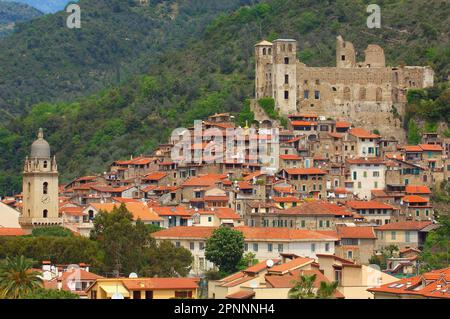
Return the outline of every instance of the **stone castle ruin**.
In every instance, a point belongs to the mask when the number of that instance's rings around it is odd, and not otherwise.
[[[404,66],[392,67],[386,66],[384,51],[379,45],[370,44],[365,51],[365,60],[357,63],[355,47],[338,35],[336,43],[336,67],[309,67],[297,59],[297,41],[290,39],[278,39],[272,42],[263,41],[255,45],[256,67],[255,89],[256,95],[256,100],[266,97],[272,97],[279,113],[286,116],[291,114],[304,113],[311,113],[336,120],[350,121],[356,125],[372,130],[376,129],[384,136],[404,141],[405,133],[402,127],[402,119],[405,112],[406,98],[406,91],[411,88],[424,88],[433,86],[434,78],[434,71],[429,66]]]

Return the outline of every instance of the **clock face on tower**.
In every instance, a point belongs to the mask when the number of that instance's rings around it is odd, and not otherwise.
[[[43,195],[41,199],[42,203],[46,204],[50,202],[50,197],[47,195]]]

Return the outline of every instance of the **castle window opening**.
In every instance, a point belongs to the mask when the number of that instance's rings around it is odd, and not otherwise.
[[[263,48],[263,55],[266,55],[266,48]]]
[[[289,75],[286,74],[285,77],[285,84],[289,84]]]
[[[337,90],[337,88],[336,87],[332,87],[332,89],[335,93]]]
[[[48,164],[48,162],[46,161],[44,161],[43,166],[45,168],[47,168]]]
[[[48,184],[49,183],[45,182],[43,184],[43,194],[48,194]]]
[[[284,99],[288,100],[289,98],[289,91],[284,91]]]
[[[47,218],[48,216],[48,210],[46,209],[44,210],[43,211],[43,218]]]
[[[309,99],[309,90],[304,90],[304,99]]]
[[[320,91],[317,91],[316,89],[315,94],[315,98],[316,100],[320,99]]]
[[[284,63],[287,64],[289,64],[289,58],[287,57],[284,58]]]
[[[345,55],[342,55],[341,58],[342,61],[345,61],[346,58]]]

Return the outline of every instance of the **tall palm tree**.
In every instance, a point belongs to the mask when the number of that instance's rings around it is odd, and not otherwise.
[[[323,280],[320,284],[320,286],[317,292],[317,297],[321,299],[326,299],[333,298],[338,286],[338,282],[334,282],[328,283],[324,281]]]
[[[32,262],[23,256],[10,258],[8,256],[0,265],[0,298],[7,299],[18,299],[25,295],[42,286],[42,280],[39,276],[39,272],[31,270]]]
[[[314,283],[316,279],[316,274],[314,274],[309,276],[307,275],[300,275],[299,279],[298,281],[294,281],[294,287],[289,290],[289,294],[288,295],[290,299],[308,299],[315,298],[316,296],[313,290],[314,288]]]

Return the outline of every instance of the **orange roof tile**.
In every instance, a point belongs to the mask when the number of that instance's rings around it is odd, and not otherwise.
[[[280,155],[279,158],[283,160],[299,160],[303,159],[299,156],[294,154],[287,154],[283,155]]]
[[[420,185],[407,185],[405,188],[405,192],[408,194],[431,194],[431,192],[428,186]]]
[[[369,138],[375,139],[380,137],[379,135],[371,133],[366,130],[362,128],[353,128],[349,130],[349,133],[354,136],[360,138]]]
[[[337,227],[337,231],[340,238],[361,239],[375,239],[377,238],[374,231],[374,228],[369,226],[350,226],[346,227]]]
[[[143,180],[146,181],[158,181],[167,176],[167,173],[165,172],[154,172],[149,174],[148,174],[144,176]]]
[[[351,123],[343,121],[336,121],[336,128],[347,128],[351,127]]]
[[[419,144],[420,148],[425,151],[431,151],[438,152],[442,152],[443,150],[442,146],[438,145],[430,144]]]
[[[425,221],[421,222],[417,221],[406,221],[402,222],[395,222],[389,223],[378,227],[374,230],[420,230],[432,224],[432,222],[430,221]]]
[[[25,235],[25,231],[21,228],[12,228],[0,227],[0,236],[21,236]]]
[[[313,261],[314,263],[314,259],[310,258],[298,257],[287,262],[279,265],[276,265],[269,269],[270,274],[271,273],[278,273],[283,274],[289,271],[291,271],[302,267],[312,263]]]
[[[317,168],[289,168],[287,169],[283,169],[290,175],[325,175],[327,172],[321,169]]]
[[[407,195],[402,198],[403,202],[410,203],[428,203],[428,201],[427,199],[417,195]]]
[[[149,208],[147,204],[142,202],[129,202],[124,204],[129,212],[133,215],[133,219],[136,220],[140,219],[144,221],[161,221],[162,219],[150,208]],[[97,211],[102,210],[107,212],[111,212],[114,207],[119,207],[118,203],[91,203],[90,206],[94,207]]]
[[[346,206],[356,210],[363,209],[390,209],[392,210],[396,208],[390,205],[378,201],[372,200],[370,201],[348,201],[346,202]]]
[[[317,122],[309,121],[291,121],[291,124],[294,126],[317,126],[318,124]]]

